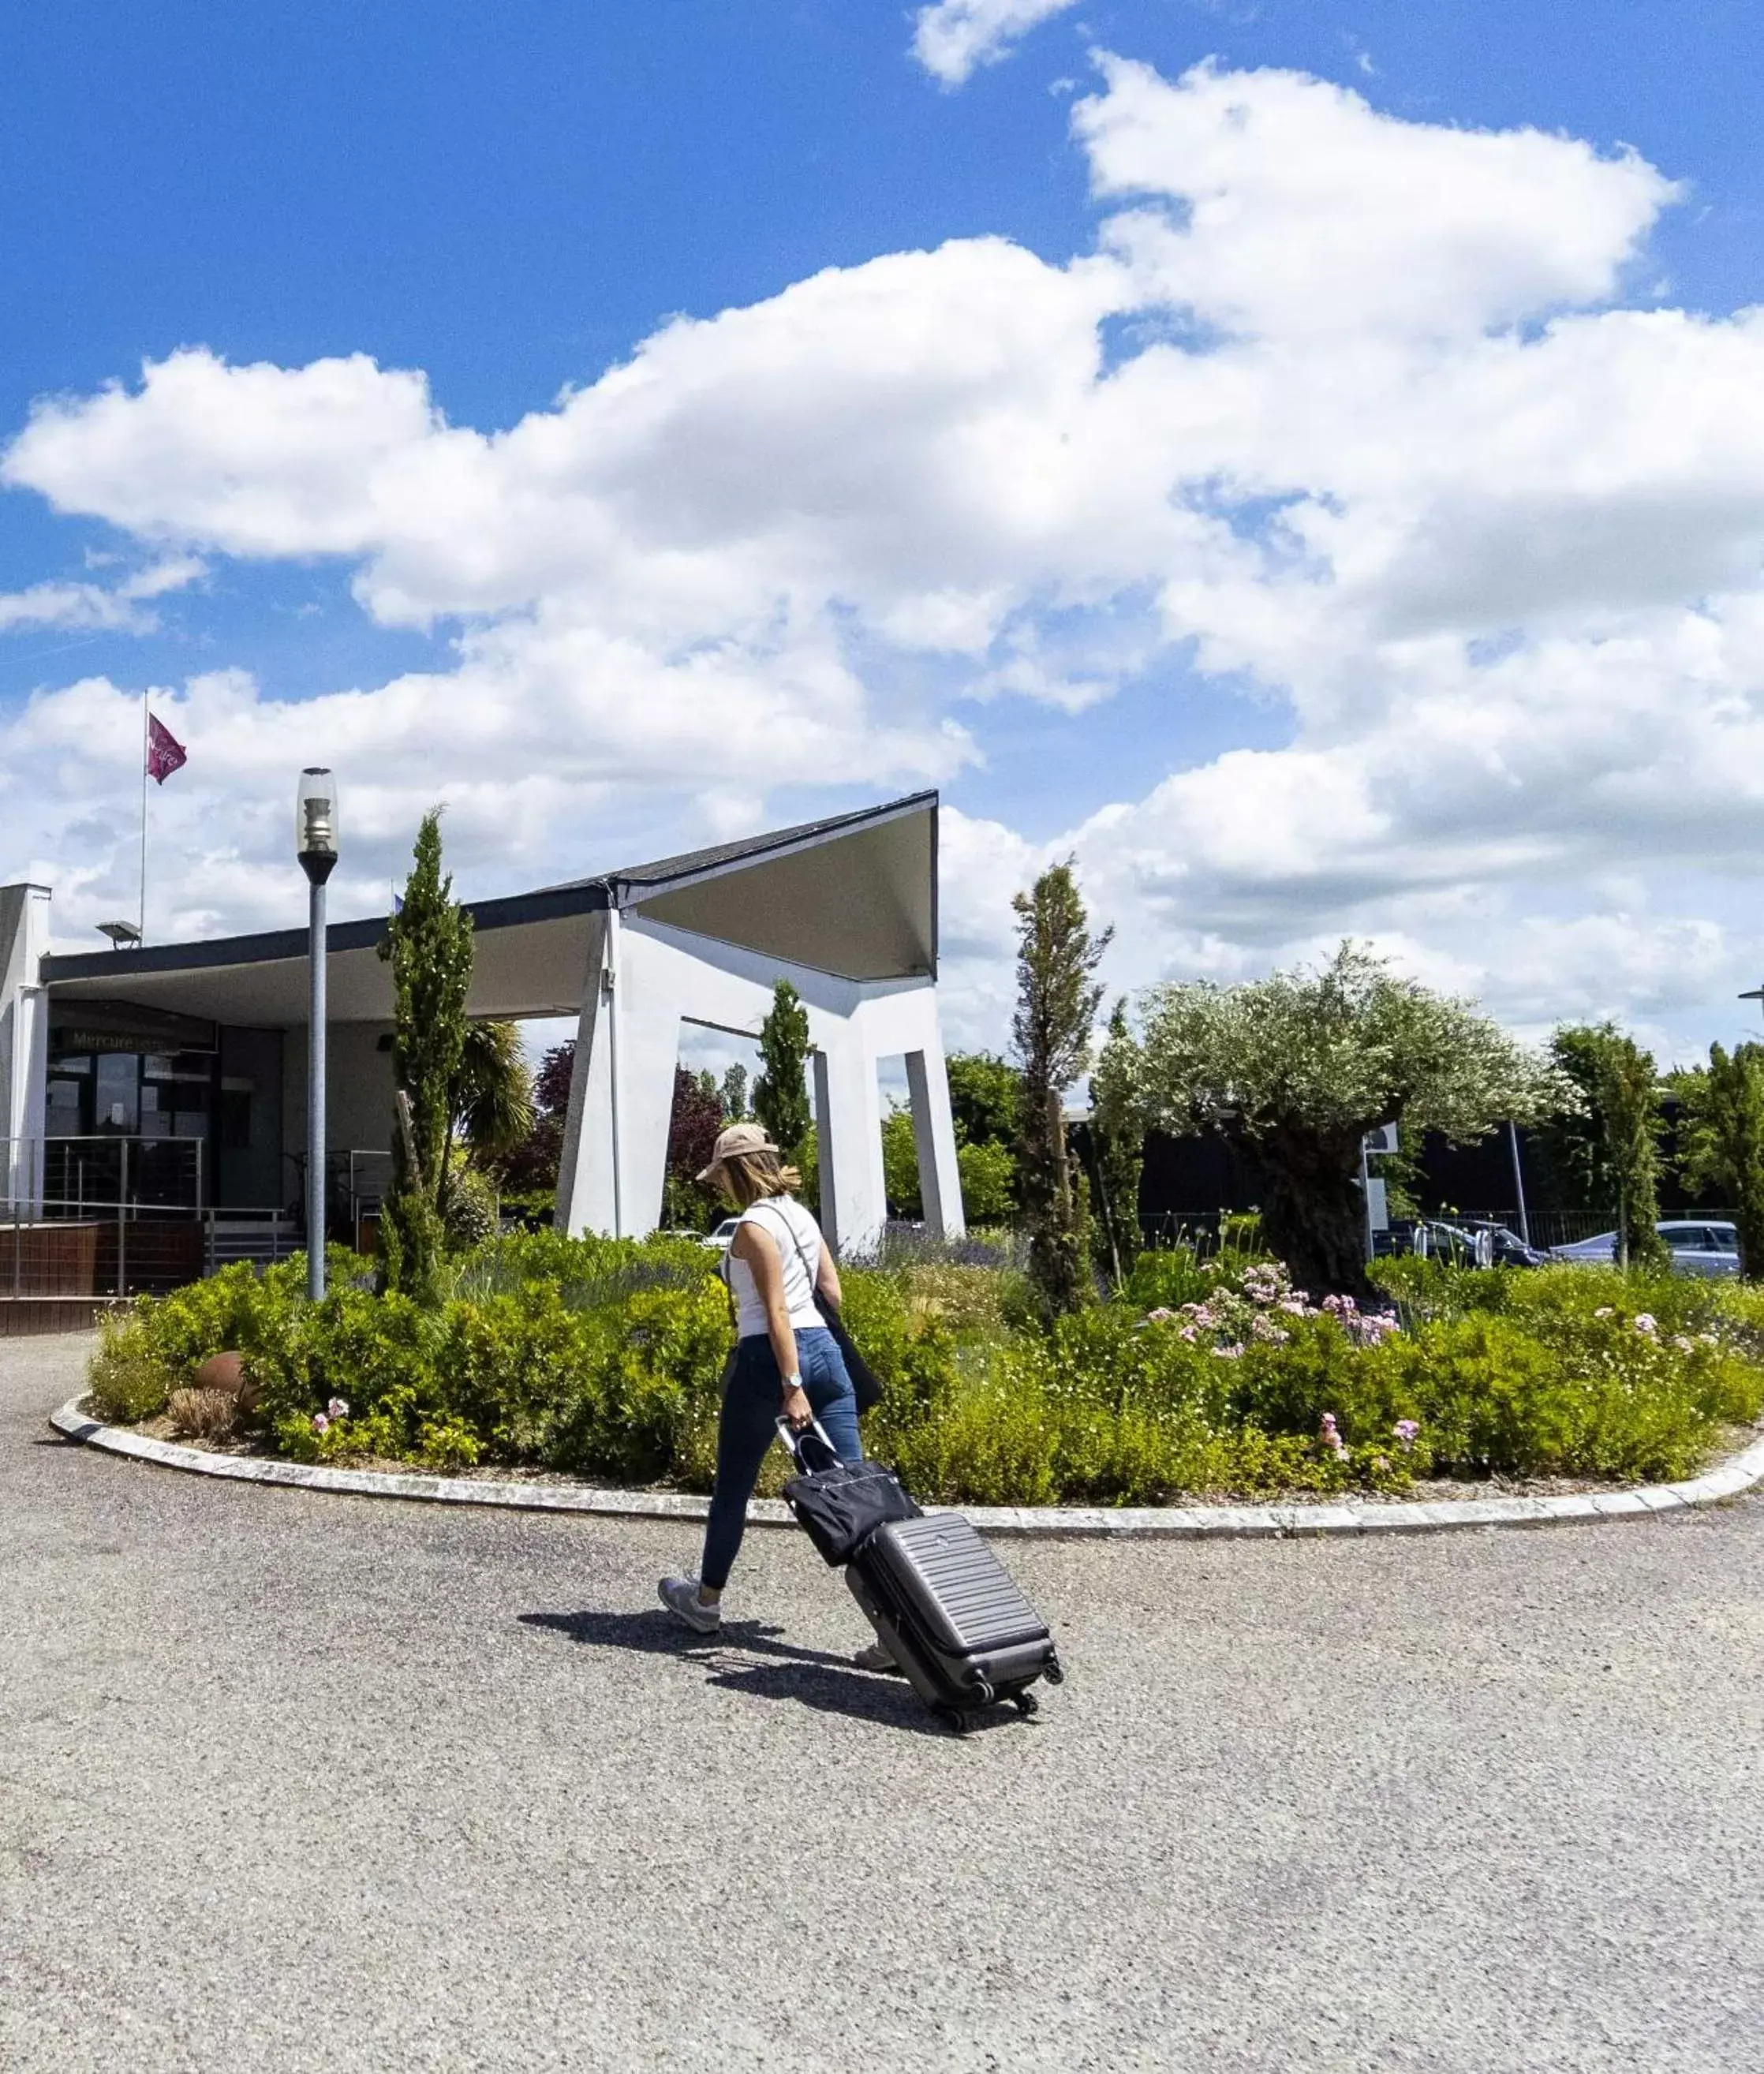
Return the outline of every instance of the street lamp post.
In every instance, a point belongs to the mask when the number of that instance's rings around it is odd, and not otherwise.
[[[309,1031],[307,1192],[308,1295],[313,1302],[322,1300],[325,1291],[326,1189],[325,1185],[326,1108],[326,882],[337,861],[337,803],[335,782],[329,770],[310,766],[302,772],[297,795],[295,834],[298,858],[309,881]]]

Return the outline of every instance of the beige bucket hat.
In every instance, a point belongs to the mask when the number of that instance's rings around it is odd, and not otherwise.
[[[713,1181],[725,1161],[731,1156],[763,1152],[777,1153],[779,1149],[770,1140],[762,1126],[756,1122],[739,1122],[725,1128],[715,1140],[711,1161],[696,1177],[702,1184]]]

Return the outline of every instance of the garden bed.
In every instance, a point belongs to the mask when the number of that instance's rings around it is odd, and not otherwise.
[[[1631,1486],[1612,1479],[1555,1476],[1491,1476],[1414,1478],[1405,1489],[1355,1491],[1355,1502],[1364,1505],[1447,1504],[1498,1498],[1548,1498],[1608,1494]],[[197,1452],[247,1461],[283,1459],[262,1434],[224,1441],[187,1434],[170,1415],[163,1414],[129,1428],[148,1438],[169,1441]],[[1342,1492],[1299,1488],[1257,1494],[1215,1491],[1172,1493],[1167,1500],[1172,1506],[1260,1507],[1273,1500],[1284,1506],[1339,1504]],[[568,1472],[525,1465],[481,1463],[469,1471],[473,1481],[526,1488],[585,1491],[601,1487]],[[340,1452],[326,1458],[335,1466],[413,1481],[432,1479],[436,1470],[419,1460]],[[1723,1429],[1714,1441],[1712,1458],[1725,1458],[1764,1436],[1764,1423]],[[676,1483],[657,1483],[622,1487],[656,1496],[686,1494]],[[79,1407],[89,1416],[98,1414],[89,1398]]]
[[[1044,1332],[1032,1322],[1022,1279],[1009,1270],[927,1263],[848,1270],[847,1320],[887,1386],[865,1440],[926,1501],[983,1506],[1123,1506],[1580,1494],[1693,1475],[1764,1413],[1764,1304],[1747,1288],[1596,1270],[1456,1272],[1420,1262],[1386,1263],[1387,1310],[1371,1316],[1343,1301],[1313,1306],[1267,1261],[1199,1264],[1180,1251],[1143,1256],[1125,1290]],[[305,1302],[298,1261],[260,1274],[241,1266],[161,1299],[144,1299],[107,1328],[90,1378],[97,1415],[236,1451],[342,1465],[702,1494],[713,1478],[718,1382],[729,1337],[725,1298],[703,1248],[669,1242],[565,1241],[547,1233],[494,1241],[454,1264],[448,1299],[431,1310],[370,1292],[364,1263],[338,1255],[333,1293],[316,1308]],[[254,1410],[190,1392],[198,1365],[222,1348],[238,1349]],[[783,1477],[781,1457],[769,1464],[765,1491]]]

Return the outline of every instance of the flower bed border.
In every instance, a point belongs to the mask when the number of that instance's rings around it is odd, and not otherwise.
[[[1705,1507],[1736,1498],[1764,1482],[1764,1440],[1760,1440],[1695,1479],[1605,1493],[1422,1502],[1353,1502],[1150,1508],[965,1506],[958,1509],[987,1535],[1064,1539],[1258,1539],[1544,1527],[1643,1517]],[[215,1453],[107,1426],[85,1412],[83,1392],[50,1415],[50,1423],[68,1440],[167,1468],[231,1480],[353,1495],[536,1511],[702,1522],[708,1499],[691,1494],[622,1490],[575,1485],[527,1485],[428,1475],[379,1473]],[[794,1523],[782,1501],[755,1499],[748,1506],[750,1524],[778,1527]]]

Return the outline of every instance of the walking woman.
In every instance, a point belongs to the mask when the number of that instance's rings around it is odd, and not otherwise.
[[[716,1477],[699,1579],[668,1576],[659,1582],[661,1601],[687,1626],[700,1634],[715,1634],[721,1624],[720,1601],[743,1537],[747,1506],[780,1415],[799,1431],[818,1419],[841,1459],[863,1460],[854,1394],[840,1349],[815,1306],[816,1287],[837,1307],[841,1295],[837,1270],[812,1216],[791,1193],[801,1182],[758,1123],[739,1123],[722,1131],[700,1180],[718,1186],[741,1214],[724,1269],[737,1312],[737,1346],[721,1407]],[[860,1667],[879,1670],[891,1667],[892,1658],[878,1642],[857,1654]]]

